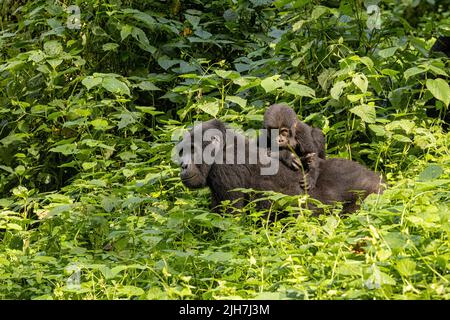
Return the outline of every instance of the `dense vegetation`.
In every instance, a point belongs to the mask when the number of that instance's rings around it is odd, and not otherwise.
[[[39,299],[209,299],[234,298],[367,299],[450,299],[450,137],[444,121],[450,101],[449,77],[450,65],[448,57],[428,54],[438,35],[450,35],[450,13],[448,0],[325,1],[309,0],[192,0],[188,1],[94,0],[1,0],[0,11],[0,298]],[[360,211],[344,219],[336,212],[316,217],[292,204],[291,197],[271,194],[291,214],[270,224],[251,204],[241,213],[220,215],[209,212],[208,190],[190,191],[180,183],[178,166],[171,161],[171,150],[183,130],[197,121],[217,117],[239,129],[260,129],[265,108],[276,101],[290,104],[305,122],[323,129],[327,139],[327,155],[355,160],[385,175],[390,187],[382,196],[369,196]],[[380,8],[380,23],[373,9]]]

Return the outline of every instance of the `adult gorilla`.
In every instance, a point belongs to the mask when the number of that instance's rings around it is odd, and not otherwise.
[[[221,121],[214,119],[195,126],[177,146],[181,168],[181,180],[190,189],[209,187],[212,195],[211,204],[213,210],[217,211],[221,201],[228,200],[232,201],[234,207],[241,208],[252,199],[249,194],[232,190],[238,188],[242,188],[258,190],[271,190],[289,195],[297,195],[302,193],[299,182],[301,175],[300,171],[295,172],[279,162],[277,157],[269,157],[266,149],[258,148],[243,136],[227,128]],[[258,203],[258,208],[269,208],[270,202],[262,201]],[[270,169],[275,169],[271,174]]]
[[[289,195],[298,195],[304,193],[299,182],[303,177],[302,170],[294,171],[278,160],[282,152],[290,152],[282,149],[279,153],[273,153],[269,158],[267,149],[256,148],[256,143],[229,129],[220,120],[210,120],[194,127],[176,147],[180,153],[181,177],[183,184],[192,189],[206,187],[210,188],[212,197],[211,201],[212,209],[218,212],[218,206],[222,200],[230,200],[235,208],[241,208],[249,201],[254,200],[246,193],[231,190],[238,188],[261,190],[269,190]],[[320,159],[316,163],[320,168],[320,173],[314,189],[309,191],[309,195],[325,204],[331,204],[335,202],[343,202],[343,213],[353,212],[359,208],[358,199],[364,199],[368,194],[382,191],[380,175],[367,169],[356,162],[344,159]],[[271,202],[265,201],[258,201],[258,208],[269,208]],[[322,212],[314,206],[310,206],[317,213]]]

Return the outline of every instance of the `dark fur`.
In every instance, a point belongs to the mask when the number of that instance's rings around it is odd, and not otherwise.
[[[290,129],[290,134],[291,138],[290,143],[298,156],[303,156],[309,153],[317,153],[320,158],[325,159],[325,138],[323,133],[320,129],[311,127],[298,119],[297,115],[294,110],[287,106],[278,104],[274,104],[267,109],[264,115],[264,129],[279,129],[283,127]]]
[[[432,47],[430,51],[432,53],[440,52],[444,54],[448,57],[450,57],[450,36],[442,36],[438,38]]]
[[[280,162],[277,175],[261,175],[261,164],[219,164],[213,163],[212,165],[202,164],[198,165],[192,164],[188,164],[182,160],[181,178],[184,184],[190,188],[194,188],[209,187],[212,195],[211,202],[212,209],[217,211],[217,206],[224,200],[236,201],[234,207],[241,208],[251,199],[248,193],[229,191],[238,188],[249,188],[257,190],[271,190],[289,195],[296,195],[302,193],[298,181],[300,178],[300,172],[294,172]],[[225,125],[218,120],[210,120],[202,124],[202,131],[212,128],[218,129],[224,134],[226,129]],[[244,136],[235,133],[236,139],[245,139],[246,149],[248,151],[248,141]],[[190,135],[193,136],[195,130],[199,130],[199,125],[190,131]],[[269,207],[268,202],[262,202],[260,206],[265,207]],[[237,154],[237,145],[235,144],[235,154]],[[246,159],[248,159],[248,152],[246,153]],[[202,150],[206,147],[203,144]],[[181,144],[185,143],[183,139]]]
[[[304,166],[307,162],[304,157],[309,154],[317,154],[319,158],[325,159],[325,138],[323,133],[320,129],[311,127],[305,123],[298,120],[297,115],[294,110],[287,106],[278,104],[274,104],[267,109],[264,115],[264,129],[276,129],[289,128],[289,144],[293,149],[298,157],[302,157],[301,162],[293,155],[285,153],[286,157],[280,157],[281,161],[294,170],[298,169],[299,164],[305,172],[305,175],[301,176],[300,182],[301,186],[308,190],[316,185],[316,179],[320,173],[318,168]]]
[[[368,169],[356,162],[351,160],[335,158],[324,160],[313,155],[309,160],[309,166],[316,172],[321,172],[316,178],[316,186],[307,192],[313,198],[319,200],[325,204],[331,204],[336,201],[343,202],[343,209],[342,213],[348,213],[353,212],[359,209],[359,201],[364,200],[370,193],[381,193],[383,190],[383,185],[384,181],[381,175]]]
[[[261,164],[203,164],[196,165],[188,162],[184,154],[181,159],[181,179],[186,186],[193,189],[204,187],[209,187],[211,191],[211,205],[214,211],[218,211],[218,206],[222,200],[230,200],[234,203],[234,207],[241,208],[249,201],[254,200],[246,193],[231,191],[236,188],[249,188],[257,190],[270,190],[289,195],[298,195],[304,193],[299,183],[301,172],[292,170],[280,161],[278,174],[274,175],[261,175]],[[320,170],[316,186],[309,193],[312,197],[321,201],[326,204],[331,204],[336,201],[344,202],[344,212],[355,211],[358,207],[357,203],[358,197],[351,190],[363,190],[361,200],[369,194],[380,190],[380,176],[375,173],[352,161],[341,159],[334,159],[324,160],[316,157],[309,160],[311,166]],[[203,123],[202,132],[213,127],[224,133],[226,128],[224,124],[217,120],[211,120]],[[267,202],[259,202],[259,208],[269,208],[271,203]],[[195,130],[199,130],[200,126],[196,126],[188,133],[192,136]],[[244,139],[248,143],[247,139],[235,132],[236,139]],[[184,139],[179,145],[186,144],[188,140]],[[209,143],[204,144],[200,147],[202,151]],[[314,207],[310,207],[318,213],[322,212]],[[238,152],[235,146],[234,153]]]

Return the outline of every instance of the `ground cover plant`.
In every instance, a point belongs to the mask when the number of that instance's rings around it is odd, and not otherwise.
[[[445,120],[450,102],[449,59],[444,55],[428,53],[438,36],[450,36],[449,0],[322,1],[310,0],[191,0],[187,1],[89,0],[2,0],[0,10],[0,298],[5,299],[387,299],[450,299],[450,137]],[[178,165],[171,161],[171,151],[185,129],[195,122],[218,118],[240,130],[261,128],[264,112],[271,103],[286,103],[294,108],[302,121],[322,129],[326,136],[327,156],[351,159],[384,174],[389,186],[383,195],[371,195],[358,212],[343,218],[335,211],[316,217],[300,207],[301,197],[267,194],[290,214],[269,224],[265,214],[276,215],[278,211],[260,212],[251,204],[238,213],[215,214],[209,210],[208,189],[190,191],[180,182]]]

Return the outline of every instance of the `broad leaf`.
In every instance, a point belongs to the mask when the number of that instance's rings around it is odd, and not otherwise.
[[[428,79],[426,82],[426,86],[428,90],[432,93],[435,98],[441,101],[447,106],[449,106],[450,102],[450,89],[449,85],[444,79],[438,78],[436,79]]]
[[[315,91],[311,88],[305,85],[300,84],[296,83],[291,83],[288,85],[283,87],[283,90],[294,95],[298,96],[311,97],[311,98],[315,97]]]
[[[361,118],[361,120],[367,123],[375,123],[376,117],[376,113],[375,108],[376,107],[365,104],[363,104],[350,109],[350,113],[351,112],[355,114]]]
[[[127,85],[123,82],[115,78],[111,77],[108,77],[103,79],[102,83],[102,87],[108,91],[114,93],[114,94],[125,95],[130,95],[130,91]]]

